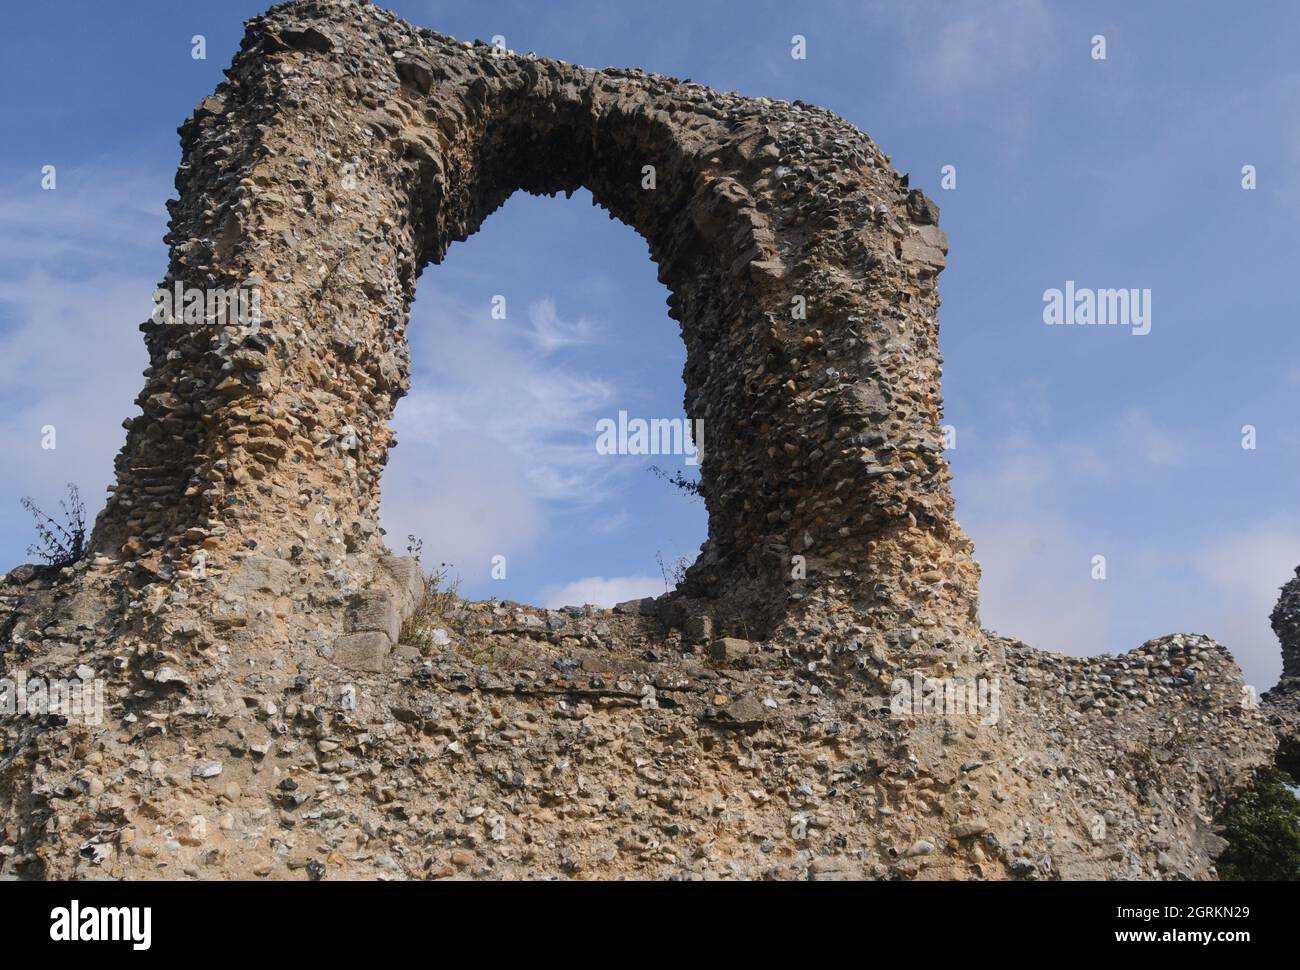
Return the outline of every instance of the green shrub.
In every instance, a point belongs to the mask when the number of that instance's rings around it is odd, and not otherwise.
[[[1230,844],[1217,861],[1220,877],[1225,880],[1272,881],[1294,881],[1300,879],[1300,800],[1292,790],[1295,782],[1289,775],[1277,768],[1267,768],[1258,773],[1253,787],[1227,806],[1221,818],[1224,828],[1222,835]]]

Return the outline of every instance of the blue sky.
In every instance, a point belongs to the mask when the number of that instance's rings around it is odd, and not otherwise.
[[[1297,313],[1294,296],[1299,204],[1300,11],[1293,4],[1032,2],[764,3],[409,3],[390,4],[406,20],[466,39],[504,35],[509,46],[590,65],[641,66],[743,93],[824,104],[867,132],[939,203],[951,246],[940,315],[958,514],[984,567],[984,625],[1043,648],[1083,654],[1131,649],[1152,636],[1183,630],[1211,633],[1230,647],[1262,690],[1280,668],[1266,613],[1300,557]],[[414,388],[395,416],[399,442],[385,476],[384,524],[396,549],[415,531],[430,558],[453,561],[467,595],[547,603],[619,599],[663,590],[657,557],[693,556],[705,532],[704,508],[650,475],[646,459],[595,455],[594,421],[622,410],[648,417],[681,415],[683,348],[642,240],[577,194],[571,200],[517,197],[422,277],[411,324]],[[20,496],[53,505],[66,481],[76,481],[97,512],[146,358],[138,331],[167,260],[161,239],[179,151],[175,129],[220,79],[258,2],[53,2],[0,9],[0,438],[8,459],[0,484],[0,561],[19,564],[33,535]],[[1043,291],[1064,284],[1151,289],[1152,332],[1137,337],[1124,328],[1053,328],[1042,323]],[[507,579],[490,579],[489,556],[507,555]],[[41,166],[57,166],[58,189],[40,190]],[[807,37],[807,60],[790,58],[791,35]],[[490,319],[494,294],[507,296],[507,320]],[[1258,189],[1242,190],[1241,167],[1256,166]],[[58,428],[58,448],[41,449],[41,427]],[[940,188],[941,166],[956,166],[957,188]],[[1257,427],[1258,448],[1241,448],[1242,425]],[[205,35],[207,60],[191,58],[192,35]],[[1106,36],[1106,60],[1089,56],[1094,34]],[[1106,556],[1107,579],[1092,579],[1093,556]]]

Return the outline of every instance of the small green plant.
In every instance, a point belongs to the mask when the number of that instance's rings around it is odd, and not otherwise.
[[[28,552],[50,566],[62,568],[79,561],[86,553],[86,533],[85,510],[76,485],[68,483],[68,498],[59,502],[62,513],[62,523],[37,507],[31,497],[23,497],[20,504],[33,515],[39,541],[28,548]]]
[[[1228,805],[1220,819],[1224,827],[1221,835],[1230,843],[1216,862],[1222,880],[1245,881],[1300,881],[1300,800],[1293,790],[1295,783],[1291,776],[1277,768],[1266,768],[1256,775],[1254,786]]]

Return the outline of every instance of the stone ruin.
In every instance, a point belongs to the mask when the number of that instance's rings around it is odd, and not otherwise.
[[[1215,814],[1294,731],[1294,690],[1255,705],[1229,652],[1202,635],[1167,636],[1117,658],[1046,654],[979,628],[978,567],[954,515],[941,424],[937,278],[948,252],[935,207],[861,131],[814,106],[741,96],[638,70],[594,70],[419,30],[364,2],[300,0],[253,19],[225,80],[183,124],[164,291],[255,291],[260,321],[197,317],[142,324],[151,360],[88,557],[64,570],[18,567],[0,588],[3,673],[102,679],[106,706],[99,724],[55,714],[5,717],[0,742],[0,876],[24,878],[445,878],[1212,878]],[[436,638],[412,644],[402,634],[425,594],[418,562],[387,551],[378,524],[380,476],[394,438],[387,422],[410,381],[405,329],[418,275],[517,191],[552,194],[580,189],[646,239],[687,348],[685,411],[708,428],[700,477],[709,537],[678,590],[653,601],[548,611],[506,602],[459,603]],[[899,684],[919,687],[915,705],[898,706]],[[1293,636],[1284,685],[1297,679]],[[979,710],[954,709],[968,687]]]

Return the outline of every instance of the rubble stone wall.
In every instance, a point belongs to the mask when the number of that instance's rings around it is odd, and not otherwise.
[[[0,584],[0,674],[92,678],[105,686],[104,718],[90,723],[61,711],[0,716],[0,877],[176,877],[1212,878],[1216,814],[1291,729],[1279,706],[1257,710],[1228,651],[1204,636],[1172,635],[1115,658],[1053,656],[979,629],[977,564],[955,518],[943,453],[936,284],[948,247],[934,207],[862,132],[820,108],[731,94],[639,70],[593,70],[417,30],[369,3],[300,0],[253,19],[226,79],[180,128],[183,152],[171,214],[166,291],[232,289],[258,293],[259,322],[192,316],[143,324],[151,364],[87,558],[63,570],[18,567]],[[546,611],[509,603],[457,603],[422,640],[406,629],[426,600],[419,563],[386,550],[378,527],[379,479],[393,438],[387,423],[410,378],[405,327],[418,276],[518,190],[551,194],[580,188],[647,240],[687,348],[685,413],[704,422],[702,485],[710,526],[703,553],[676,592],[652,602]],[[996,703],[972,712],[945,705],[944,687],[982,691]],[[897,704],[899,687],[915,684],[917,703]]]

